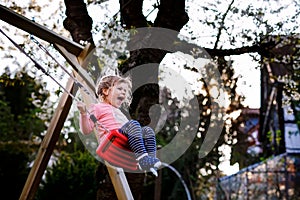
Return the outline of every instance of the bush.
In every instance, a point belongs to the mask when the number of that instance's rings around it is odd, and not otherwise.
[[[29,169],[28,165],[29,159],[29,155],[31,151],[28,145],[23,144],[19,143],[1,143],[0,148],[0,156],[1,160],[0,165],[0,185],[1,197],[4,199],[18,199],[21,193],[30,169]]]
[[[75,200],[78,199],[82,200],[87,199],[96,199],[96,194],[97,186],[95,176],[96,169],[98,165],[97,160],[87,151],[82,152],[77,150],[73,153],[62,152],[57,162],[50,168],[48,168],[37,195],[37,199],[43,200],[52,199],[71,199]]]

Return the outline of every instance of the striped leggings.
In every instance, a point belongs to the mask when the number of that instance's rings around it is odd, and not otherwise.
[[[135,120],[131,120],[124,125],[123,125],[119,131],[123,134],[128,138],[128,142],[131,149],[135,154],[136,158],[138,158],[143,155],[147,153],[148,153],[148,155],[155,158],[156,156],[156,143],[155,134],[152,128],[151,128],[147,126],[141,127],[140,123]]]

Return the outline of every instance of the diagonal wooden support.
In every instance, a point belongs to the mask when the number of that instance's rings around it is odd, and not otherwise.
[[[33,199],[40,183],[43,175],[53,151],[60,134],[61,130],[68,115],[72,104],[72,99],[67,92],[64,92],[61,98],[54,114],[51,121],[46,134],[39,149],[38,153],[33,166],[29,174],[21,194],[20,199],[21,200]],[[74,80],[70,77],[65,88],[69,93],[74,94],[77,92],[77,88],[74,85]]]
[[[64,46],[68,51],[77,56],[80,54],[84,47],[77,43],[61,36],[53,31],[48,29],[41,25],[32,21],[25,17],[21,15],[2,5],[0,5],[0,19],[16,27],[36,36],[52,44],[58,44]]]
[[[72,99],[65,91],[60,99],[60,100],[44,138],[39,149],[38,153],[33,166],[30,172],[22,192],[20,198],[22,200],[33,199],[41,180],[50,158],[60,134],[62,128],[67,117],[72,104]],[[73,80],[69,79],[66,88],[70,93],[74,92],[73,87],[74,83]]]
[[[0,19],[14,26],[38,37],[54,45],[73,67],[75,75],[77,73],[77,77],[84,81],[93,92],[95,87],[93,81],[89,80],[81,66],[84,65],[87,56],[90,50],[88,44],[86,48],[80,45],[63,37],[52,31],[34,22],[2,5],[0,5]],[[40,147],[33,166],[30,172],[20,197],[21,200],[33,199],[37,190],[43,175],[60,134],[62,128],[70,110],[72,103],[72,98],[65,91],[60,99],[60,100],[44,138]],[[114,167],[107,164],[108,170],[114,186],[118,199],[123,200],[132,200],[133,198],[125,175],[123,169]],[[74,80],[70,78],[65,88],[72,94],[76,94],[76,88],[74,84]]]
[[[107,167],[110,177],[116,193],[118,200],[132,200],[134,199],[129,186],[123,169],[112,166],[108,163],[105,163]]]

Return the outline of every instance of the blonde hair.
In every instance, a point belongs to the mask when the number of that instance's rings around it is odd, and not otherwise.
[[[116,75],[107,75],[109,76],[105,76],[100,79],[97,84],[96,94],[100,97],[102,101],[106,98],[106,96],[103,91],[112,87],[117,84],[121,83],[125,83],[128,85],[128,89],[124,103],[124,104],[127,108],[130,104],[132,99],[132,95],[131,91],[132,87],[132,83],[130,77],[123,77]]]

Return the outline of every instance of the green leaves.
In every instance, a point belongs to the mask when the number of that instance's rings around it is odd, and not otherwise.
[[[6,141],[11,140],[15,141],[20,140],[28,140],[32,135],[40,136],[40,133],[46,128],[45,123],[46,119],[42,119],[37,116],[44,115],[47,111],[43,106],[47,101],[49,94],[48,92],[44,90],[43,85],[30,76],[23,70],[20,71],[13,75],[7,72],[0,76],[0,93],[2,94],[0,98],[0,110],[2,111],[0,117],[1,121],[0,128],[3,132],[0,137],[2,141]]]
[[[30,169],[30,165],[34,158],[38,147],[36,142],[41,140],[41,134],[46,128],[45,122],[50,119],[46,117],[43,119],[38,116],[45,115],[48,110],[43,107],[49,95],[48,92],[44,90],[43,85],[27,74],[25,70],[21,70],[13,75],[7,68],[4,73],[0,77],[0,132],[0,156],[2,160],[0,167],[0,186],[2,193],[1,195],[10,199],[17,199],[21,193]],[[34,103],[39,100],[38,104]]]
[[[38,193],[38,199],[96,199],[96,194],[97,184],[95,180],[95,172],[98,165],[97,160],[87,151],[82,151],[76,150],[72,153],[61,152],[58,159],[52,166],[48,168],[40,190]]]

